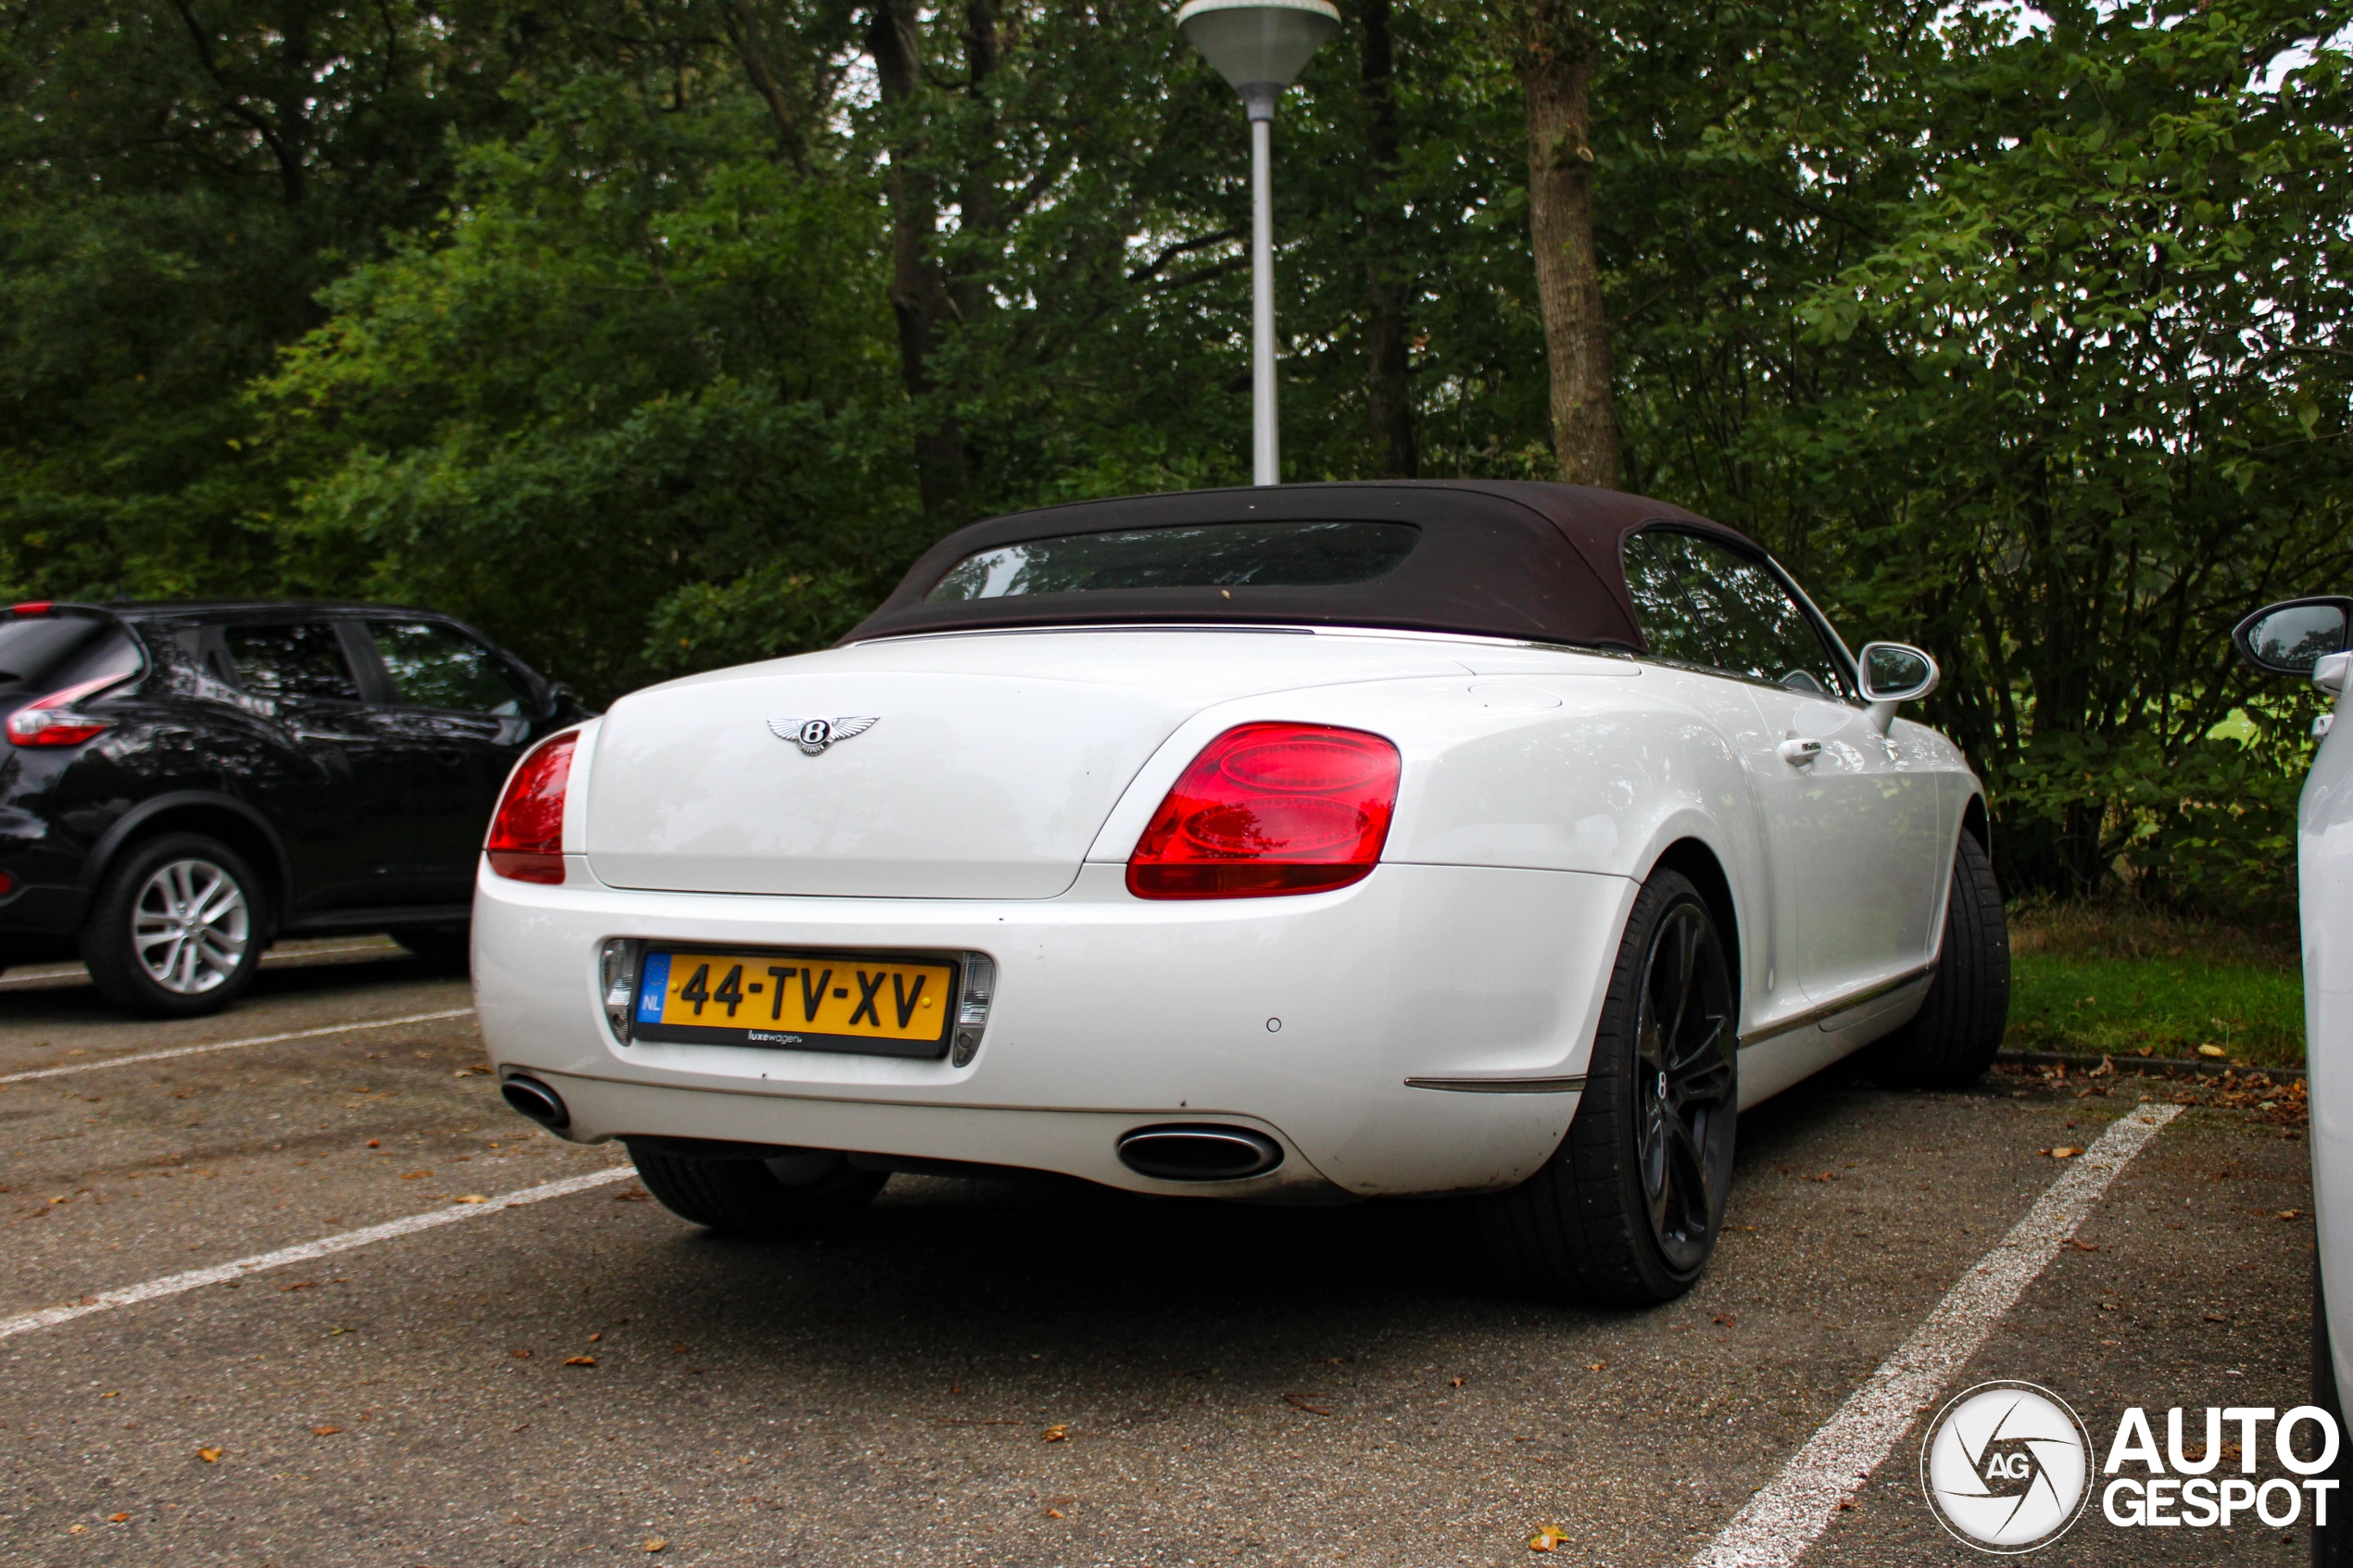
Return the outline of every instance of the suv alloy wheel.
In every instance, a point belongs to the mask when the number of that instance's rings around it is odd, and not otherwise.
[[[82,953],[94,984],[111,1001],[126,1010],[156,1017],[194,1017],[223,1009],[250,985],[266,940],[266,921],[257,877],[237,852],[217,840],[193,834],[169,834],[132,847],[108,872],[82,932]]]

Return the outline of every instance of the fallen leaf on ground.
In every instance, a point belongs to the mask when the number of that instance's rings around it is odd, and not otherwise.
[[[1714,1316],[1713,1322],[1718,1324],[1729,1327],[1736,1326],[1736,1316],[1729,1313],[1718,1313]]]
[[[2227,1054],[2223,1047],[2211,1044],[2203,1044],[2196,1047],[2199,1056],[2211,1059],[2221,1059]]]
[[[306,1280],[297,1282],[281,1286],[281,1290],[288,1292],[315,1287],[319,1283],[314,1280]]]
[[[456,1198],[453,1201],[459,1204],[479,1204],[487,1200],[483,1195],[465,1195]]]
[[[593,1343],[600,1341],[603,1334],[599,1331],[591,1333],[587,1337],[588,1342]]]
[[[567,1366],[583,1366],[593,1367],[598,1364],[596,1357],[587,1355],[580,1355],[567,1359],[563,1364]]]
[[[1067,1439],[1067,1428],[1065,1424],[1059,1424],[1048,1426],[1042,1434],[1042,1440],[1048,1442],[1062,1442]]]
[[[1066,1516],[1060,1509],[1049,1508],[1044,1512],[1048,1518],[1061,1519]]]
[[[366,1141],[365,1147],[371,1148],[376,1148],[381,1147],[381,1139],[371,1138]]]
[[[2203,1321],[2220,1323],[2225,1323],[2229,1321],[2226,1315],[2221,1313],[2209,1311],[2203,1314]]]
[[[510,1350],[510,1356],[517,1359],[533,1359],[534,1352],[528,1348],[518,1348]]]
[[[400,1179],[409,1180],[421,1179],[428,1177],[433,1173],[430,1170],[422,1170],[414,1172],[403,1173]]]
[[[1591,1363],[1586,1363],[1586,1370],[1595,1372],[1604,1370],[1606,1361],[1597,1361]]]
[[[1449,1380],[1449,1386],[1458,1388],[1465,1386],[1466,1378],[1457,1377]]]
[[[87,1529],[86,1525],[78,1523],[69,1526],[68,1533],[78,1535],[86,1533]]]
[[[2102,1249],[2101,1244],[2087,1243],[2072,1236],[2062,1244],[2065,1248],[2085,1252],[2095,1252]]]
[[[2154,1047],[2145,1046],[2138,1048],[2137,1054],[2142,1057],[2146,1058],[2154,1055]]]
[[[223,1455],[224,1449],[218,1448],[202,1448],[197,1450],[197,1458],[208,1463],[217,1463]]]
[[[1282,1396],[1286,1402],[1300,1410],[1321,1416],[1329,1416],[1331,1411],[1307,1402],[1303,1396],[1293,1393],[1286,1393]]]
[[[119,1524],[129,1522],[131,1515],[127,1512],[119,1512],[109,1517],[109,1522]]]
[[[343,1430],[340,1426],[329,1424],[313,1426],[310,1431],[314,1436],[327,1436],[339,1434]]]
[[[668,1544],[665,1538],[657,1537],[647,1539],[643,1544],[643,1550],[648,1553],[657,1553],[665,1549]]]
[[[1549,1524],[1540,1526],[1528,1542],[1528,1549],[1534,1552],[1550,1552],[1557,1549],[1568,1541],[1569,1536],[1566,1529],[1558,1524]]]
[[[2277,1218],[2283,1221],[2292,1221],[2301,1217],[2301,1210],[2294,1209],[2289,1209],[2278,1211]]]
[[[2074,1146],[2058,1146],[2045,1151],[2054,1160],[2064,1160],[2073,1158],[2083,1152],[2082,1148]]]

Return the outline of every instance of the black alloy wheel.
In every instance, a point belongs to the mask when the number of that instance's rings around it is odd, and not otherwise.
[[[1643,885],[1621,941],[1580,1100],[1567,1135],[1546,1165],[1520,1185],[1482,1201],[1482,1223],[1491,1259],[1511,1284],[1537,1294],[1609,1304],[1649,1306],[1679,1297],[1698,1278],[1717,1243],[1730,1183],[1737,1118],[1737,1009],[1731,972],[1714,915],[1694,884],[1678,872],[1660,870]]]
[[[1728,1039],[1733,1029],[1728,972],[1717,935],[1704,906],[1694,900],[1673,904],[1654,932],[1642,987],[1634,1046],[1639,1070],[1636,1148],[1652,1236],[1671,1270],[1695,1273],[1711,1250],[1729,1178],[1734,1068]]]

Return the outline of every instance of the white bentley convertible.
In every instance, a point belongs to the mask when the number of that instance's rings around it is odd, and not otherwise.
[[[1624,495],[1536,483],[1297,485],[1153,495],[998,518],[951,534],[837,647],[643,689],[526,756],[509,783],[477,883],[473,965],[482,1027],[510,1104],[572,1140],[624,1139],[649,1190],[696,1223],[772,1236],[844,1223],[896,1172],[1060,1173],[1144,1193],[1309,1203],[1380,1196],[1478,1195],[1497,1261],[1528,1287],[1612,1301],[1660,1301],[1686,1288],[1710,1255],[1726,1204],[1737,1111],[1869,1044],[1882,1081],[1961,1084],[1986,1067],[2007,1014],[2007,951],[1979,784],[1944,737],[1894,715],[1937,678],[1926,654],[1884,643],[1853,657],[1787,575],[1746,538],[1679,509]]]

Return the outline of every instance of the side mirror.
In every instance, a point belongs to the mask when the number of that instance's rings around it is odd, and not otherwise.
[[[1900,704],[1926,697],[1936,688],[1942,674],[1933,658],[1919,648],[1897,643],[1875,642],[1864,646],[1858,656],[1861,693],[1869,705],[1865,717],[1882,736],[1888,734]]]
[[[2347,651],[2348,633],[2353,632],[2353,597],[2322,596],[2280,602],[2258,610],[2235,626],[2231,638],[2241,656],[2257,670],[2269,674],[2322,679],[2323,659]],[[2331,667],[2337,684],[2322,688],[2333,692],[2343,685],[2343,670]]]
[[[543,719],[551,721],[565,721],[581,715],[582,709],[574,689],[565,683],[559,682],[548,684]]]

